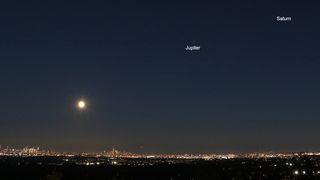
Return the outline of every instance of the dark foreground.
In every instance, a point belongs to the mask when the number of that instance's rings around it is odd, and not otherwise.
[[[254,180],[265,179],[275,180],[280,179],[320,179],[320,157],[298,157],[287,159],[278,158],[266,159],[242,159],[220,160],[196,160],[162,159],[128,159],[92,158],[74,157],[70,158],[66,157],[0,157],[0,180],[9,180],[14,179],[21,180],[25,179],[40,180],[82,180],[86,179],[119,180],[137,180],[146,179],[151,180],[158,179],[169,180],[184,179],[188,180],[207,179],[213,180],[225,179],[244,180],[250,179]]]

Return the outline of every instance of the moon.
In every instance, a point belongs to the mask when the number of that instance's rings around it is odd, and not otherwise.
[[[86,102],[83,100],[79,100],[77,104],[77,107],[80,109],[85,109],[86,107]]]

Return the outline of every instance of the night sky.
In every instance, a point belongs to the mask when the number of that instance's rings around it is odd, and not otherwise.
[[[110,149],[114,146],[118,149],[140,153],[214,153],[268,151],[319,151],[320,125],[320,1],[240,1],[236,2],[218,1],[135,1],[79,1],[0,1],[0,145],[13,147],[38,146],[42,148],[63,151],[86,151],[97,152]],[[80,111],[75,105],[80,98],[86,100],[88,108]],[[276,22],[276,16],[291,16],[292,22]],[[185,51],[187,45],[201,46],[201,51]]]

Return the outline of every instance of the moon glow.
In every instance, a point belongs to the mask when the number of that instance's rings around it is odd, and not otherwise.
[[[84,109],[86,106],[86,102],[83,100],[79,100],[81,101],[78,101],[77,105],[79,109]]]

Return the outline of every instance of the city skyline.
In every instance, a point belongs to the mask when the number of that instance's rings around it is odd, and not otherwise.
[[[22,148],[12,147],[7,146],[5,147],[0,146],[0,157],[11,156],[15,157],[36,156],[46,157],[51,156],[72,156],[95,157],[111,157],[134,158],[181,158],[208,159],[222,159],[245,158],[291,158],[297,156],[320,156],[320,151],[316,152],[254,152],[248,152],[244,153],[236,152],[212,153],[213,152],[199,153],[151,153],[131,152],[123,150],[116,149],[115,147],[101,151],[97,152],[70,152],[56,151],[52,149],[43,149],[38,146],[36,147],[26,146]]]

